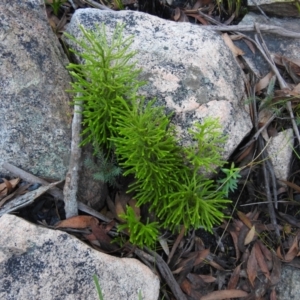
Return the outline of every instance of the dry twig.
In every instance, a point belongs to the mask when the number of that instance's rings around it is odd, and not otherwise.
[[[78,187],[78,176],[81,153],[81,149],[80,144],[81,139],[80,132],[81,134],[82,111],[82,105],[78,104],[74,104],[74,114],[72,124],[72,133],[71,152],[69,165],[69,169],[67,173],[63,192],[64,196],[65,207],[66,219],[78,215],[77,195]]]
[[[20,178],[27,182],[34,183],[39,183],[43,185],[49,185],[49,182],[46,181],[27,172],[19,168],[14,166],[9,163],[3,163],[3,168],[4,168],[15,176]],[[98,212],[92,208],[83,203],[79,201],[78,202],[78,209],[93,216],[98,218],[103,221],[108,223],[112,220],[102,214]],[[62,200],[64,199],[63,193],[60,189],[56,187],[51,187],[47,192],[57,199]]]

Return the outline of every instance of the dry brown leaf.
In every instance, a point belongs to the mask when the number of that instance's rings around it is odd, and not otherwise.
[[[241,49],[234,45],[233,41],[231,39],[227,33],[223,33],[222,36],[223,39],[225,43],[232,52],[234,56],[244,55],[244,53]]]
[[[140,208],[136,206],[137,201],[134,199],[132,198],[128,201],[128,205],[131,206],[131,207],[134,211],[136,218],[139,219],[141,215],[140,212]]]
[[[273,114],[272,110],[268,108],[264,108],[259,111],[258,117],[259,127],[265,126],[263,125],[269,121],[269,120],[273,115]]]
[[[175,14],[173,18],[176,22],[189,22],[189,20],[185,13],[177,7],[176,6],[175,13]]]
[[[299,95],[300,95],[300,83],[298,84],[293,88],[293,92]]]
[[[202,5],[202,0],[197,0],[194,4],[192,8],[192,10],[196,10],[204,5]]]
[[[252,223],[250,219],[243,213],[239,211],[238,210],[237,214],[241,221],[250,229],[252,228]]]
[[[263,256],[263,254],[260,247],[258,243],[257,242],[254,244],[255,252],[255,256],[259,266],[262,272],[263,272],[267,279],[270,279],[270,275],[268,267],[266,262]]]
[[[1,183],[0,184],[0,199],[8,195],[17,185],[20,181],[20,178],[13,179],[9,180],[7,180],[4,178],[1,179],[5,182]]]
[[[281,262],[278,257],[274,254],[273,255],[273,268],[271,274],[271,285],[274,286],[280,282],[281,278]]]
[[[234,231],[230,231],[230,235],[231,235],[233,241],[236,254],[236,261],[238,261],[240,257],[240,251],[238,245],[238,237],[236,232]]]
[[[298,239],[296,235],[293,241],[292,245],[287,253],[285,254],[284,259],[285,262],[289,262],[293,260],[297,255],[299,251],[298,243]]]
[[[177,248],[185,233],[185,228],[186,227],[182,226],[181,230],[174,243],[171,250],[170,254],[168,258],[167,264],[169,264]]]
[[[276,251],[277,257],[278,257],[282,260],[284,260],[283,255],[281,253],[281,248],[279,245]]]
[[[254,246],[251,251],[250,255],[247,262],[247,272],[248,278],[252,286],[253,288],[254,286],[254,282],[256,278],[257,274],[258,267],[256,258],[255,253],[255,251]]]
[[[125,214],[126,208],[126,206],[131,198],[125,193],[117,192],[115,198],[115,205],[116,213],[118,216],[122,214]]]
[[[253,156],[253,154],[255,143],[251,143],[250,145],[241,151],[236,155],[234,160],[236,164],[240,162],[245,159],[246,160],[251,161]]]
[[[272,254],[270,250],[259,240],[257,242],[260,247],[261,250],[264,256],[268,261],[272,261]]]
[[[243,40],[252,52],[254,55],[256,53],[256,49],[253,43],[250,41],[246,39],[243,39]]]
[[[113,251],[118,249],[118,246],[115,244],[111,243],[112,240],[110,236],[107,235],[107,231],[104,227],[103,225],[95,224],[91,226],[92,232],[100,243],[101,250],[102,249],[108,251]]]
[[[193,289],[196,289],[203,288],[207,285],[205,283],[200,276],[192,273],[188,273],[190,274],[187,274],[186,278],[190,281],[191,284]]]
[[[191,13],[186,13],[186,16],[189,16],[194,18],[199,21],[202,25],[210,25],[210,23],[202,17],[200,15]]]
[[[288,186],[295,190],[295,191],[300,192],[300,187],[298,185],[291,182],[279,179],[279,181],[280,181],[284,183]]]
[[[298,84],[300,81],[300,60],[298,59],[290,59],[286,57],[281,56],[277,54],[273,55],[274,62],[280,66],[284,67],[295,83]]]
[[[231,275],[230,279],[228,283],[227,287],[230,291],[230,289],[235,289],[237,286],[240,276],[240,274],[241,264],[236,267]]]
[[[173,21],[178,21],[180,18],[180,12],[181,12],[179,8],[177,7],[176,6],[174,13],[175,13],[173,19],[175,20]]]
[[[115,220],[111,220],[105,227],[105,232],[108,232],[115,226],[116,222]]]
[[[204,258],[205,260],[208,255],[209,255],[210,251],[209,249],[204,249],[206,250],[199,251],[195,261],[194,266],[198,265],[203,262]]]
[[[239,34],[233,34],[231,35],[230,36],[231,40],[234,41],[243,39],[243,36]]]
[[[158,240],[162,248],[167,256],[169,256],[170,253],[167,241],[167,239],[163,237],[158,237]]]
[[[261,79],[260,80],[255,86],[255,92],[259,92],[264,89],[267,88],[269,84],[271,79],[274,75],[274,74],[272,71],[270,72]]]
[[[211,293],[200,298],[200,300],[220,300],[234,298],[241,298],[249,296],[248,295],[248,293],[244,291],[233,289],[235,290],[225,290],[215,291]]]
[[[211,283],[216,281],[216,278],[212,276],[208,275],[196,275],[198,276],[206,283]]]
[[[224,271],[224,268],[220,266],[220,265],[215,262],[211,260],[212,261],[208,261],[209,264],[213,267],[217,269],[217,270]]]
[[[184,293],[188,294],[186,295],[191,295],[191,293],[192,287],[190,282],[186,279],[184,279],[180,286]]]
[[[4,198],[0,198],[1,199],[0,204],[0,208],[9,200],[15,199],[17,196],[24,195],[25,191],[29,188],[31,184],[30,183],[21,186],[5,197]]]
[[[68,228],[81,229],[89,227],[91,227],[99,222],[95,217],[84,215],[80,215],[82,216],[77,216],[69,218],[58,223],[55,227],[56,228]]]
[[[247,234],[248,234],[249,230],[246,226],[247,225],[243,225],[243,226],[239,232],[238,237],[238,247],[241,252],[245,252],[246,248],[244,244],[245,239]]]
[[[177,275],[175,274],[179,274],[184,270],[184,266],[182,266],[176,269],[177,270],[172,271],[172,274]]]
[[[300,228],[300,223],[298,219],[290,215],[282,213],[278,211],[279,216],[285,221],[289,224],[291,224],[293,226]],[[279,226],[278,227],[279,229]]]
[[[275,287],[273,287],[270,295],[270,300],[277,300],[277,297]]]
[[[250,244],[253,240],[255,236],[256,233],[255,228],[255,227],[254,224],[247,234],[244,241],[244,245],[246,245]]]

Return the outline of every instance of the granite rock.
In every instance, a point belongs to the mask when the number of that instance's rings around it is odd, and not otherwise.
[[[0,3],[0,126],[0,173],[7,173],[1,168],[2,162],[9,162],[36,175],[56,179],[61,179],[65,176],[69,161],[71,137],[71,126],[72,110],[69,104],[70,98],[65,90],[69,88],[70,77],[65,67],[68,62],[56,37],[49,26],[43,5],[37,0],[31,1],[5,0]]]
[[[207,116],[218,117],[223,127],[223,132],[230,137],[224,147],[224,158],[227,158],[250,130],[252,126],[249,115],[245,110],[244,87],[242,72],[231,52],[217,33],[203,29],[198,26],[188,23],[177,23],[165,20],[143,13],[131,11],[123,11],[117,12],[92,9],[79,9],[74,14],[67,28],[67,32],[79,40],[83,37],[79,25],[89,30],[94,30],[97,24],[105,23],[108,38],[110,38],[117,23],[125,24],[124,38],[133,35],[135,39],[130,49],[138,51],[135,58],[138,68],[142,68],[141,79],[147,81],[146,85],[140,89],[139,93],[150,99],[156,97],[158,105],[164,106],[167,112],[174,112],[172,121],[178,129],[179,139],[182,144],[190,144],[191,140],[187,133],[188,129],[192,127],[195,122],[200,122]],[[81,51],[75,44],[67,40],[72,48]]]
[[[159,289],[159,279],[150,269],[136,259],[114,257],[97,251],[88,246],[73,236],[61,231],[48,229],[30,223],[16,216],[6,214],[0,218],[0,299],[68,299],[72,300],[77,299],[94,300],[99,298],[93,281],[93,275],[97,276],[103,295],[104,299],[120,299],[137,300],[140,290],[143,300],[153,300],[158,299]]]
[[[71,77],[65,67],[69,62],[57,38],[53,32],[48,22],[44,6],[44,1],[36,0],[2,0],[0,4],[0,136],[0,177],[9,174],[2,166],[3,162],[8,162],[36,176],[58,180],[63,179],[68,169],[70,157],[71,139],[72,106],[70,102],[73,98],[65,91],[70,88]],[[91,155],[92,149],[84,147],[79,176],[78,199],[96,209],[102,208],[107,194],[106,186],[101,182],[93,180],[91,172],[83,165],[84,157]]]

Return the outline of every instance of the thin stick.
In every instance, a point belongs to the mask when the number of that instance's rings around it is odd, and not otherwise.
[[[280,242],[280,233],[279,231],[274,208],[271,194],[269,182],[269,175],[267,171],[267,163],[265,162],[266,154],[266,150],[261,153],[263,162],[262,165],[264,177],[266,194],[267,198],[268,211],[270,216],[271,223],[274,225],[275,233],[277,237],[278,241],[276,242]],[[258,143],[259,141],[259,146],[260,150],[264,148],[263,143],[263,137],[261,136],[259,136]]]
[[[290,90],[287,84],[282,77],[277,68],[271,56],[263,39],[260,32],[260,28],[258,26],[256,29],[262,41],[262,43],[259,42],[257,35],[255,36],[256,44],[256,45],[270,66],[277,78],[281,89],[286,89]],[[300,136],[298,128],[295,119],[290,101],[287,101],[286,106],[287,109],[290,115],[291,120],[294,132],[298,140],[299,145],[300,143]],[[255,24],[256,28],[257,24]]]
[[[78,215],[77,195],[78,187],[78,182],[79,174],[78,176],[81,153],[81,149],[80,144],[81,138],[80,134],[81,130],[82,114],[82,107],[81,103],[75,103],[74,108],[74,114],[72,124],[72,132],[71,153],[69,165],[69,169],[66,178],[63,192],[65,205],[66,219]]]
[[[202,28],[215,31],[222,31],[220,32],[227,31],[240,31],[247,32],[256,31],[255,26],[255,24],[251,25],[225,25],[215,20],[201,11],[199,10],[187,10],[186,13],[197,13],[209,21],[214,24],[218,24],[220,26],[206,25],[201,26]],[[262,31],[268,33],[279,35],[286,37],[293,38],[300,38],[300,33],[284,29],[283,27],[273,25],[257,24],[258,28]]]
[[[49,185],[49,182],[48,182],[25,171],[6,162],[7,163],[3,163],[3,168],[4,168],[15,176],[20,178],[24,180],[25,181],[32,183],[39,183],[43,185]],[[78,202],[78,206],[79,210],[94,216],[105,222],[110,222],[111,220],[87,205],[79,201]],[[46,192],[50,194],[54,197],[60,200],[64,200],[63,191],[56,187],[53,187]]]
[[[169,267],[163,259],[155,252],[145,247],[146,251],[154,257],[155,261],[160,272],[160,273],[168,285],[172,292],[175,298],[179,300],[187,300],[186,296],[184,294],[181,289],[179,285],[176,281]]]
[[[27,182],[32,183],[39,183],[46,186],[49,185],[49,182],[33,175],[9,163],[5,162],[2,166],[4,168],[15,176],[20,178]],[[54,197],[58,199],[63,200],[63,193],[60,189],[56,187],[52,187],[51,189],[47,191],[50,194]]]

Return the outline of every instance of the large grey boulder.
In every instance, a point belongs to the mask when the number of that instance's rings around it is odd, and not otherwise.
[[[72,111],[69,104],[70,98],[66,91],[69,87],[70,77],[65,67],[68,62],[56,37],[49,26],[43,5],[37,0],[29,1],[5,0],[0,2],[0,118],[0,173],[7,173],[1,167],[3,162],[7,161],[36,175],[56,179],[61,179],[65,176],[69,161],[71,137],[71,129]]]
[[[79,9],[74,14],[66,31],[78,39],[82,39],[82,33],[79,28],[79,24],[88,30],[94,30],[96,26],[102,23],[106,24],[107,34],[110,39],[117,23],[125,24],[124,38],[134,35],[134,41],[130,50],[136,50],[137,54],[134,58],[137,62],[137,67],[143,69],[141,78],[149,83],[138,91],[148,99],[157,98],[157,103],[166,107],[167,112],[174,112],[173,122],[177,127],[182,144],[192,142],[187,135],[187,130],[192,127],[195,122],[201,122],[206,116],[212,116],[220,119],[224,133],[229,135],[228,141],[224,148],[224,157],[228,157],[249,131],[252,127],[249,115],[245,110],[244,95],[244,85],[242,73],[231,52],[218,34],[188,23],[176,23],[143,13],[131,11],[102,11],[95,9]],[[78,47],[69,41],[71,47],[81,51]]]
[[[4,215],[0,219],[0,299],[39,299],[50,300],[54,299],[87,300],[94,300],[98,298],[92,275],[97,275],[101,287],[104,299],[120,299],[137,300],[140,290],[143,300],[153,300],[158,299],[159,289],[159,279],[151,270],[136,259],[125,258],[121,259],[98,252],[72,236],[64,232],[52,230],[35,225],[13,215]]]
[[[0,153],[0,177],[8,173],[2,166],[3,162],[8,162],[38,176],[59,180],[64,178],[69,166],[71,142],[71,126],[73,109],[70,103],[71,97],[66,91],[70,86],[71,79],[65,67],[69,62],[57,38],[49,25],[44,8],[44,2],[39,0],[5,0],[0,2]],[[88,146],[83,149],[83,158],[80,164],[80,177],[78,189],[78,199],[90,205],[95,209],[99,209],[103,206],[107,193],[106,186],[101,182],[92,180],[92,174],[83,164],[84,157],[91,155],[92,151]]]

